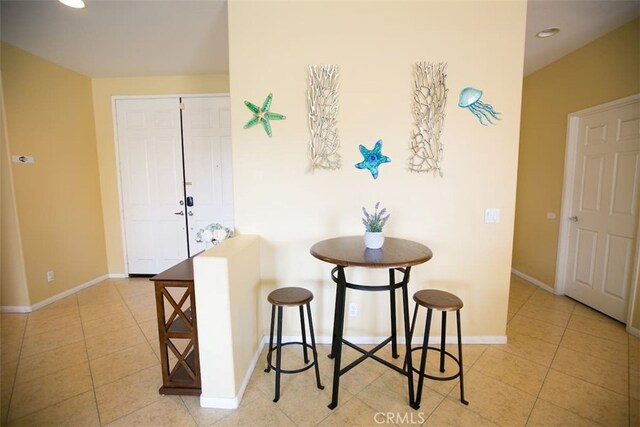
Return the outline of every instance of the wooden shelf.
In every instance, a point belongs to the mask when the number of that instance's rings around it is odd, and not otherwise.
[[[151,278],[155,286],[156,303],[163,383],[159,390],[160,394],[200,395],[201,389],[195,296],[193,276],[192,257]],[[177,346],[178,341],[185,341],[180,343],[185,345]]]

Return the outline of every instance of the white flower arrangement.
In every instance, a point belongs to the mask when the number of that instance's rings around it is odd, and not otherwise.
[[[210,243],[214,245],[214,246],[225,240],[234,236],[234,232],[232,229],[225,227],[218,223],[213,223],[200,230],[196,233],[196,242],[203,243],[201,242]]]

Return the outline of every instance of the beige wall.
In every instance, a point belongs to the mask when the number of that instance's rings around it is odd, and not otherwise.
[[[0,192],[0,234],[1,238],[0,253],[0,306],[26,307],[30,305],[29,299],[21,240],[19,231],[11,166],[9,149],[7,140],[4,107],[4,100],[2,94],[2,85],[0,84],[0,129]]]
[[[263,293],[279,286],[306,286],[316,294],[313,304],[318,335],[330,336],[335,288],[329,277],[330,266],[311,257],[308,250],[315,241],[339,235],[362,235],[361,206],[371,207],[378,199],[392,213],[385,234],[420,241],[434,249],[434,259],[412,270],[411,291],[426,287],[450,290],[464,299],[463,333],[470,337],[494,339],[505,335],[511,260],[526,7],[526,2],[287,2],[230,0],[229,23],[235,219],[239,232],[261,235]],[[422,60],[447,61],[449,94],[443,136],[445,145],[444,178],[407,172],[409,135],[412,127],[411,104],[412,64]],[[338,171],[308,172],[306,106],[307,64],[333,63],[340,66],[340,108],[338,123],[344,167]],[[385,335],[388,327],[388,295],[349,292],[349,301],[360,303],[360,316],[348,319],[345,334],[353,336]],[[494,105],[504,118],[495,126],[482,126],[470,112],[457,107],[459,92],[468,85],[485,90],[483,100]],[[269,92],[274,94],[272,109],[288,118],[273,123],[273,138],[268,139],[261,128],[242,129],[251,116],[243,101],[261,103]],[[378,138],[384,141],[383,151],[393,162],[381,166],[379,178],[374,181],[368,172],[355,169],[353,165],[362,160],[357,144],[372,147]],[[385,281],[385,272],[354,271],[352,280]],[[501,224],[483,224],[484,208],[501,208]],[[481,30],[481,22],[490,23],[490,31]],[[262,325],[269,325],[264,313]]]
[[[555,283],[556,264],[565,154],[567,117],[570,113],[640,92],[640,20],[636,19],[525,78],[523,86],[522,120],[520,139],[520,159],[518,167],[518,190],[513,255],[513,268],[554,288]],[[556,212],[557,218],[552,220],[545,219],[548,212]]]
[[[112,96],[139,96],[217,93],[229,93],[229,79],[227,75],[197,75],[189,76],[135,77],[131,78],[97,78],[92,80],[93,90],[93,108],[95,112],[95,123],[100,175],[100,179],[107,253],[109,274],[124,274],[126,270],[123,248],[120,202],[118,186],[118,170],[116,154],[116,144],[114,136],[114,123],[112,111]]]
[[[9,150],[11,154],[34,156],[34,165],[11,164],[20,239],[22,243],[27,284],[31,305],[104,275],[107,271],[100,188],[96,171],[98,167],[93,114],[91,80],[86,77],[3,43],[1,51],[1,66]],[[55,281],[47,284],[46,271],[55,271]],[[20,285],[3,282],[3,287]],[[12,301],[2,301],[3,305],[14,305]]]

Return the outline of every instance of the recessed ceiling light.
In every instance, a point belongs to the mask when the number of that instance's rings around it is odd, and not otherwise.
[[[539,38],[545,38],[553,36],[557,34],[560,30],[561,29],[557,28],[553,27],[554,28],[548,28],[540,31],[535,35]]]
[[[84,8],[85,6],[85,4],[83,0],[58,0],[62,3],[67,6],[74,8]]]

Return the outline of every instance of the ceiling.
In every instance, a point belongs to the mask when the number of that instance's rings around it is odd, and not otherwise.
[[[71,9],[54,0],[0,0],[1,40],[90,77],[209,74],[228,73],[227,0],[85,0],[87,7],[83,9]],[[640,15],[640,1],[598,0],[528,0],[524,74],[528,75]],[[538,30],[556,26],[562,30],[558,35],[545,39],[534,37]],[[489,26],[482,31],[491,31]]]

